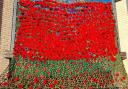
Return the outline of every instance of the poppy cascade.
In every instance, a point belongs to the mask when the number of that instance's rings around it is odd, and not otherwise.
[[[6,81],[5,77],[0,77],[1,82],[0,83],[0,88],[2,87],[14,89],[47,89],[51,88],[58,89],[91,89],[108,88],[106,89],[113,88],[119,84],[121,87],[125,87],[123,82],[127,82],[126,73],[125,75],[124,70],[121,65],[122,60],[121,60],[116,43],[115,22],[114,17],[112,11],[112,5],[110,0],[106,0],[106,2],[95,2],[98,1],[103,1],[101,0],[94,0],[94,2],[90,1],[86,2],[64,3],[51,0],[20,0],[18,4],[17,23],[18,27],[17,27],[15,43],[14,50],[14,57],[11,61],[7,70],[5,70],[8,81]],[[73,0],[67,0],[70,1],[75,1]]]
[[[106,3],[100,2],[78,2],[70,4],[63,3],[50,0],[36,1],[24,0],[20,0],[19,4],[21,5],[21,8],[19,8],[20,14],[19,19],[20,25],[16,34],[16,38],[15,42],[14,53],[15,57],[18,57],[20,54],[23,58],[27,58],[31,60],[38,60],[42,61],[47,60],[75,60],[86,59],[86,61],[90,61],[91,59],[95,59],[99,57],[104,58],[109,58],[109,60],[114,61],[116,60],[115,56],[118,52],[118,50],[116,46],[115,35],[115,24],[114,17],[112,11],[112,6],[110,2]]]

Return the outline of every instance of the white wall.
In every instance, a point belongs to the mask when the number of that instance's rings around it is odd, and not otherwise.
[[[118,25],[119,35],[120,41],[121,51],[123,52],[127,52],[127,58],[128,56],[128,12],[126,4],[126,0],[122,0],[117,2],[116,3],[116,9],[117,15]],[[126,61],[125,59],[123,62],[124,63],[127,74],[128,74],[128,57]]]

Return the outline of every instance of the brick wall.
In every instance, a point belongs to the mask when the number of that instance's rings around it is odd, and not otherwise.
[[[2,16],[3,4],[3,0],[1,0],[0,3],[0,30],[1,28],[2,20]]]
[[[4,71],[2,70],[6,70],[5,69],[8,65],[9,64],[9,60],[5,58],[4,57],[4,51],[6,50],[10,50],[11,37],[12,23],[13,8],[13,0],[3,0],[3,5],[2,20],[1,28],[0,43],[0,74]]]

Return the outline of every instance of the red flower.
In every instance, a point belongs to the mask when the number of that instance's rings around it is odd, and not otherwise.
[[[6,75],[8,79],[10,76],[10,74],[8,73]]]
[[[8,82],[2,82],[0,85],[4,86],[5,88],[8,84]]]
[[[119,75],[118,71],[117,73],[116,71],[115,76],[118,77]]]
[[[49,84],[49,88],[53,88],[53,84]]]
[[[93,89],[93,86],[89,86],[88,89]]]
[[[122,80],[125,80],[127,78],[124,76],[123,75]]]
[[[84,86],[85,85],[87,81],[85,79],[83,82]]]
[[[16,63],[16,66],[20,66],[20,63]]]
[[[104,83],[100,83],[100,85],[103,89],[104,87]]]
[[[62,88],[60,89],[64,89],[66,87],[63,85],[59,86]]]
[[[43,79],[45,77],[42,75],[40,75],[40,78]]]
[[[92,82],[97,82],[97,79],[96,78],[92,78]]]
[[[34,78],[33,82],[36,83],[38,82],[38,78]]]
[[[27,76],[28,80],[30,78],[30,74],[28,74]]]
[[[115,62],[114,61],[117,59],[113,56],[111,56],[111,61]]]
[[[54,85],[58,84],[58,80],[54,80],[53,83]]]
[[[45,71],[46,71],[46,67],[43,67],[42,70]]]
[[[111,80],[112,85],[114,82],[114,80]]]
[[[43,80],[43,81],[44,86],[47,82],[47,80]]]
[[[20,79],[17,77],[13,79],[15,80],[14,81],[16,82]]]
[[[49,72],[46,73],[50,76],[51,73]]]
[[[77,86],[73,88],[75,89],[80,89],[77,87]]]
[[[23,85],[22,84],[18,84],[18,88],[23,88]]]
[[[37,69],[36,68],[35,73],[38,73],[40,71]]]
[[[27,89],[33,89],[33,87],[31,86]]]

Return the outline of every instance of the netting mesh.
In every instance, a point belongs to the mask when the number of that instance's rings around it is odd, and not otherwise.
[[[4,88],[17,89],[77,89],[98,89],[107,88],[109,89],[117,87],[127,88],[127,78],[119,53],[116,43],[115,22],[114,17],[112,11],[112,6],[111,2],[93,2],[87,1],[89,2],[70,0],[73,1],[69,3],[63,2],[59,2],[51,0],[20,0],[19,5],[18,12],[17,16],[18,16],[16,37],[14,51],[14,58],[12,58],[10,64],[7,69],[8,73],[4,74],[0,77],[3,82],[0,83],[0,86]]]

